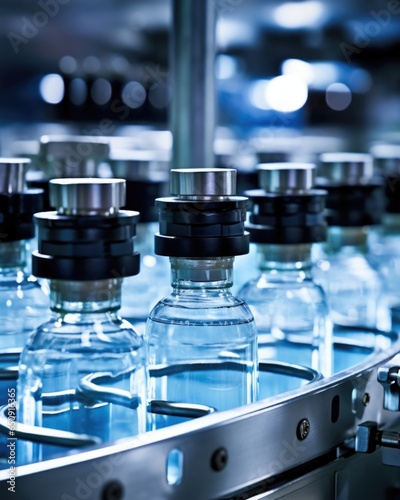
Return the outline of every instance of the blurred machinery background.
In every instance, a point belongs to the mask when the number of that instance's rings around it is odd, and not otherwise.
[[[285,2],[276,0],[216,0],[216,56],[217,124],[234,130],[235,137],[245,137],[256,127],[269,127],[275,131],[307,129],[326,135],[334,133],[350,139],[349,149],[365,150],[369,140],[397,130],[399,123],[399,84],[400,4],[397,0],[382,1],[314,0]],[[169,127],[168,108],[171,96],[168,42],[172,19],[171,2],[164,0],[81,1],[59,0],[6,0],[1,3],[0,72],[0,121],[3,128],[19,125],[16,139],[31,139],[35,134],[29,126],[48,122],[73,125],[78,133],[87,134],[100,128],[99,121],[108,118],[102,135],[113,135],[120,127],[134,124],[165,129]],[[3,133],[2,150],[7,153],[9,136]]]

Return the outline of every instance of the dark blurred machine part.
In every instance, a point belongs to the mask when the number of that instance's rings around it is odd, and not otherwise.
[[[123,138],[114,142],[111,137],[111,148],[109,164],[113,177],[126,179],[126,209],[138,211],[140,215],[136,230],[135,244],[141,257],[141,267],[139,276],[125,278],[122,287],[122,300],[120,314],[132,324],[140,334],[144,334],[147,318],[155,303],[170,293],[170,268],[168,259],[155,255],[154,248],[154,238],[158,228],[158,210],[155,204],[155,199],[169,195],[169,173],[171,154],[169,149],[150,150],[138,149],[118,149],[118,147],[129,145]]]

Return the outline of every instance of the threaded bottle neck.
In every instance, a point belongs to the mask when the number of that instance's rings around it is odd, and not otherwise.
[[[309,272],[311,269],[311,244],[295,244],[291,245],[273,244],[258,244],[257,246],[258,266],[261,271],[270,272],[268,271],[279,272]]]
[[[223,288],[230,288],[233,283],[232,277],[234,257],[222,257],[209,259],[205,258],[182,258],[170,257],[171,269],[171,283],[173,288],[186,289],[191,289],[206,288],[210,289]]]
[[[0,245],[0,274],[7,274],[14,273],[19,271],[23,271],[26,265],[27,261],[27,242],[24,240],[17,240],[19,241],[3,242]]]
[[[121,302],[121,291],[122,279],[111,279],[87,281],[77,281],[55,280],[50,280],[50,298],[52,311],[60,313],[78,313],[82,314],[99,313],[112,311],[116,311],[120,308]]]
[[[367,250],[367,241],[369,230],[369,226],[353,227],[346,227],[332,226],[328,228],[328,234],[327,245],[330,251],[338,251],[345,247],[351,247],[364,254]]]

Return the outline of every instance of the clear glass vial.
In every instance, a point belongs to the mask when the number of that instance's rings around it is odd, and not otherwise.
[[[62,179],[50,181],[50,200],[58,211],[35,214],[35,219],[38,229],[39,250],[33,253],[33,268],[36,275],[50,279],[51,319],[35,329],[22,353],[19,367],[18,394],[18,422],[61,431],[91,436],[103,442],[137,434],[146,431],[146,355],[144,342],[130,324],[118,315],[121,299],[121,274],[131,275],[139,273],[139,255],[134,251],[133,237],[139,213],[119,210],[125,204],[125,181],[118,179]],[[61,451],[56,447],[34,442],[21,441],[18,458],[20,463],[32,462],[48,458]]]
[[[6,369],[17,364],[20,352],[26,342],[31,331],[49,316],[49,298],[35,277],[31,275],[27,265],[30,241],[34,235],[33,213],[42,209],[43,201],[43,191],[38,189],[27,189],[25,183],[26,171],[30,163],[30,159],[20,158],[0,158],[0,346],[1,358],[0,367]],[[2,375],[0,382],[0,405],[8,404],[9,394],[15,394],[16,382],[14,374],[10,371],[8,376]],[[10,467],[6,460],[9,456],[6,436],[0,436],[0,468]]]
[[[237,294],[248,303],[254,316],[259,334],[259,358],[264,361],[271,360],[306,366],[316,370],[327,376],[332,374],[332,324],[324,291],[312,278],[311,248],[313,243],[326,239],[326,223],[324,214],[326,191],[313,189],[315,177],[315,164],[308,164],[284,162],[258,165],[260,189],[245,192],[252,204],[250,215],[250,221],[246,226],[250,233],[251,242],[256,245],[258,258],[258,275],[254,265],[255,277],[244,284]]]
[[[160,231],[156,236],[156,253],[170,257],[172,276],[172,293],[157,304],[152,311],[147,322],[146,336],[148,347],[150,378],[150,399],[202,405],[220,411],[238,407],[255,401],[257,397],[258,381],[257,333],[252,315],[247,305],[231,293],[234,256],[248,252],[249,241],[244,229],[247,198],[235,196],[236,171],[232,169],[205,169],[171,170],[171,192],[174,197],[158,199],[156,203],[160,211]],[[152,429],[179,423],[183,418],[163,415],[153,415]]]
[[[383,206],[382,182],[373,175],[372,159],[370,155],[351,153],[331,153],[320,156],[320,175],[317,184],[328,191],[327,205],[328,211],[328,240],[314,266],[314,275],[321,283],[327,294],[332,316],[334,322],[341,325],[385,329],[390,329],[390,319],[382,281],[376,270],[371,266],[367,258],[368,252],[368,235],[370,226],[380,222]]]
[[[27,267],[29,241],[34,237],[33,213],[41,210],[43,203],[43,191],[36,189],[26,189],[25,182],[26,171],[30,163],[30,159],[14,159],[0,158],[0,197],[1,201],[0,246],[0,349],[14,349],[23,347],[31,330],[42,322],[44,317],[48,316],[49,299],[39,284],[36,278],[29,274]]]
[[[385,293],[388,298],[392,319],[397,318],[400,307],[400,145],[382,143],[372,146],[370,152],[373,157],[375,173],[382,178],[384,184],[385,198],[385,208],[380,225],[375,227],[369,236],[369,252],[368,257],[370,262],[378,271],[383,281]],[[391,322],[396,324],[395,329],[398,330],[398,320]]]

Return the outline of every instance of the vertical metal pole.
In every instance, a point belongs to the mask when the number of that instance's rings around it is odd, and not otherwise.
[[[173,136],[173,168],[201,168],[214,166],[214,155],[213,148],[215,129],[215,81],[214,70],[215,48],[215,0],[173,0],[173,18],[171,30],[171,54],[170,61],[172,84],[171,128]]]

